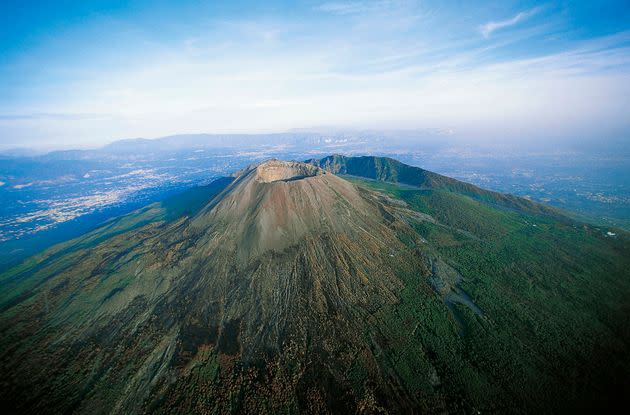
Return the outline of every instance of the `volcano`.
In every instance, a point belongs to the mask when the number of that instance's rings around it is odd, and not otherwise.
[[[132,213],[80,238],[52,248],[2,275],[1,397],[7,407],[19,413],[289,413],[466,412],[476,410],[538,410],[544,405],[558,405],[550,392],[564,394],[566,405],[581,405],[585,396],[556,380],[555,356],[561,355],[570,367],[578,367],[596,352],[614,351],[617,360],[605,364],[589,363],[588,369],[594,381],[611,369],[625,380],[627,365],[623,326],[627,242],[595,237],[593,227],[578,228],[558,211],[526,200],[484,190],[387,159],[338,157],[306,162],[266,161],[185,196]],[[574,282],[581,291],[593,273],[570,242],[576,235],[606,244],[593,254],[606,263],[593,293],[610,300],[603,306],[556,293],[556,286]],[[558,339],[546,329],[571,327],[574,318],[564,312],[570,308],[594,324],[587,331],[605,336],[584,353],[552,348]],[[545,260],[530,262],[536,246],[517,247],[512,259],[501,263],[504,247],[498,243],[525,232],[545,247],[553,240],[563,254],[555,265]],[[553,266],[574,267],[570,275]],[[554,234],[533,234],[548,226]],[[539,228],[523,224],[525,220],[537,221]],[[605,326],[598,325],[599,318],[609,318]],[[534,361],[528,372],[522,365]],[[531,392],[541,398],[532,403]]]

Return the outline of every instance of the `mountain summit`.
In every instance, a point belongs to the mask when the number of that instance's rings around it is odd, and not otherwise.
[[[220,228],[222,235],[215,240],[216,245],[238,253],[239,261],[245,261],[271,250],[279,252],[317,234],[357,233],[364,229],[364,233],[378,222],[379,215],[359,193],[358,189],[350,183],[313,165],[302,163],[272,160],[249,168],[239,173],[235,181],[217,198],[202,210],[191,222],[191,227],[207,233],[209,229]]]
[[[47,250],[1,275],[0,397],[7,408],[20,413],[328,413],[530,411],[578,408],[602,402],[585,393],[594,385],[608,385],[606,393],[620,393],[629,372],[627,342],[628,240],[624,234],[610,239],[595,228],[573,222],[557,211],[527,200],[482,189],[389,159],[334,156],[304,163],[268,160],[204,187],[122,217],[82,237]],[[579,380],[556,370],[558,360],[578,374]]]

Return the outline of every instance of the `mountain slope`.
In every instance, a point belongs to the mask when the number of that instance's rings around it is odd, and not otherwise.
[[[52,405],[62,409],[92,412],[107,401],[102,410],[126,413],[152,405],[154,391],[164,394],[179,389],[179,382],[207,365],[216,365],[226,378],[215,392],[220,408],[227,409],[232,383],[239,384],[257,366],[256,375],[279,383],[278,387],[288,388],[287,397],[263,390],[255,393],[269,396],[269,408],[280,409],[293,404],[290,398],[302,393],[326,406],[344,408],[350,403],[356,405],[357,398],[348,401],[335,393],[339,388],[316,387],[318,382],[337,383],[348,346],[363,343],[362,332],[353,326],[384,305],[395,302],[400,283],[394,272],[390,252],[404,251],[380,205],[349,183],[312,166],[271,161],[243,172],[233,183],[191,218],[183,218],[162,224],[154,223],[112,237],[87,249],[71,252],[56,258],[44,267],[34,266],[28,281],[39,281],[39,286],[3,315],[2,328],[8,339],[10,359],[3,359],[3,372],[13,374],[6,388],[25,409],[44,410]],[[281,359],[293,359],[300,370],[311,372],[315,383],[286,385],[297,373],[270,373],[275,364],[288,371]],[[52,388],[38,389],[38,383],[48,384],[50,371],[61,372]],[[33,342],[47,353],[29,357]],[[26,335],[32,336],[28,346],[15,339]],[[82,377],[75,374],[79,367],[91,369]],[[308,343],[310,351],[307,362],[303,357]],[[405,405],[414,405],[407,397]],[[383,389],[393,388],[384,382]],[[391,391],[393,398],[401,393]]]
[[[246,169],[208,190],[206,202],[201,191],[172,207],[145,209],[80,238],[51,249],[0,276],[4,288],[0,297],[0,372],[0,399],[15,412],[135,413],[284,412],[471,412],[478,411],[533,412],[596,408],[621,397],[628,386],[629,354],[630,242],[625,234],[610,238],[596,228],[574,224],[531,202],[495,194],[389,160],[338,158],[334,161],[301,163],[272,160]],[[331,171],[417,185],[409,186],[334,175]]]

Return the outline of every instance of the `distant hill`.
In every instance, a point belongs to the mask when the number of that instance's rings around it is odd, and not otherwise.
[[[236,174],[116,219],[79,238],[52,247],[0,275],[0,400],[8,413],[518,413],[603,412],[629,403],[630,373],[630,236],[622,231],[610,232],[568,219],[555,210],[518,197],[492,192],[387,158],[332,156],[304,163],[270,160],[250,166]]]
[[[317,165],[335,174],[357,176],[382,181],[405,184],[418,187],[424,189],[447,190],[469,196],[474,199],[517,210],[526,213],[535,213],[553,216],[559,218],[563,215],[554,208],[520,197],[486,190],[470,184],[416,167],[407,165],[391,158],[370,156],[356,157],[349,157],[341,155],[333,155],[322,159],[311,159],[306,163]]]

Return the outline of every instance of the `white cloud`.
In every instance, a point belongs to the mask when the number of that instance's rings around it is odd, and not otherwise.
[[[511,18],[505,20],[497,21],[492,21],[484,24],[479,27],[479,29],[483,36],[486,38],[490,37],[491,34],[497,30],[503,29],[508,27],[513,26],[529,18],[539,12],[541,8],[534,8],[526,11],[520,12]]]

